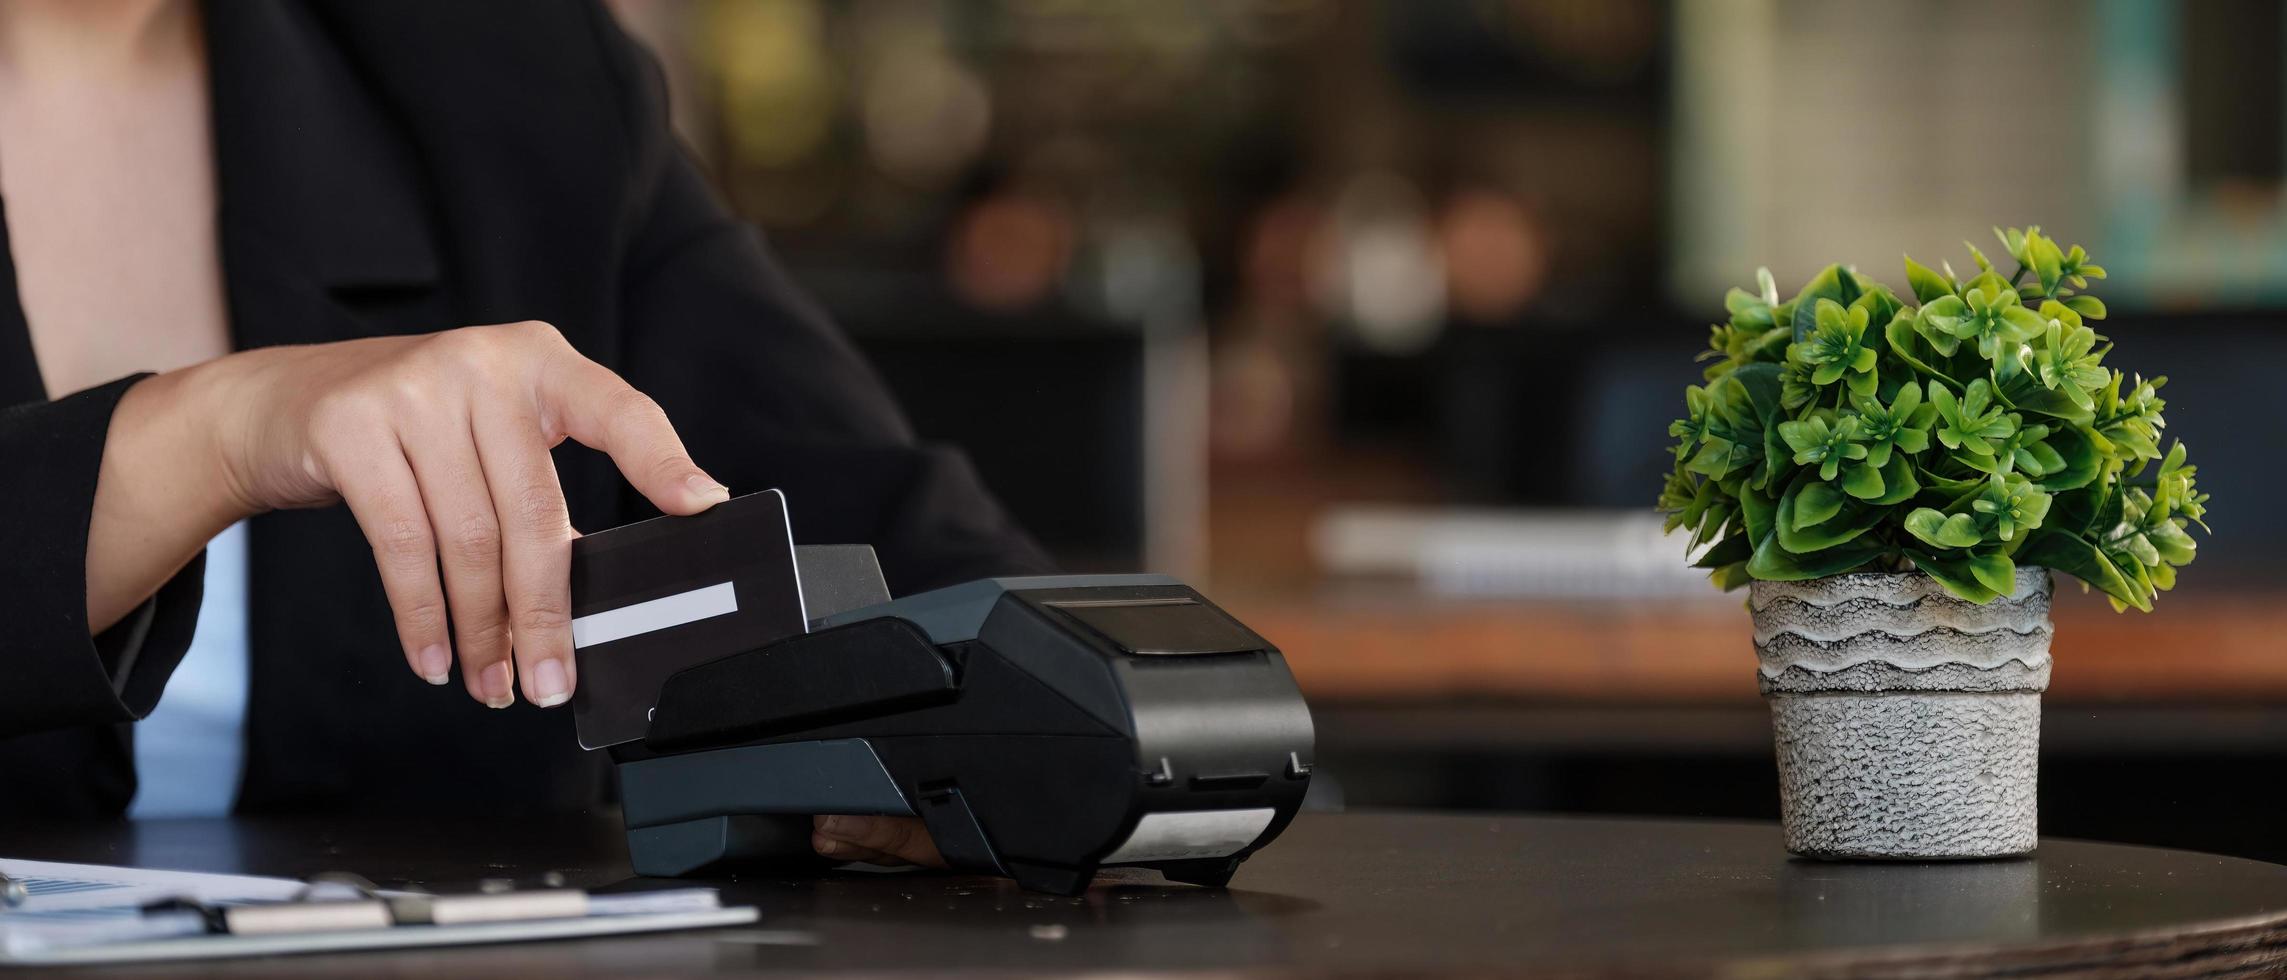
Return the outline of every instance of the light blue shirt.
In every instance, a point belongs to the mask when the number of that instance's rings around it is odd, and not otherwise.
[[[246,524],[231,527],[207,545],[203,598],[190,648],[170,678],[154,711],[134,727],[134,752],[139,788],[128,812],[132,819],[228,815],[237,796],[244,755],[243,733],[248,694],[248,557]]]

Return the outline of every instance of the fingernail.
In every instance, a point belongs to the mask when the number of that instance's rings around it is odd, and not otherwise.
[[[480,677],[479,690],[487,707],[498,709],[507,708],[514,703],[510,664],[504,660],[490,665],[484,669]]]
[[[704,474],[693,474],[686,479],[686,485],[696,495],[718,502],[727,501],[730,495],[728,488]]]
[[[814,830],[821,836],[832,837],[849,833],[851,829],[849,820],[843,816],[819,816],[816,821]]]
[[[828,857],[838,856],[847,850],[846,845],[839,841],[823,837],[813,837],[813,850],[821,856]]]
[[[559,705],[570,697],[568,677],[561,660],[551,658],[540,661],[534,670],[525,693],[534,704],[543,708]]]
[[[419,651],[416,658],[418,673],[428,683],[439,687],[450,682],[451,654],[444,646],[432,644]]]

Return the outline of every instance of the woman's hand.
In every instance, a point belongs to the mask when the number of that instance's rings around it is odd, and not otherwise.
[[[910,864],[942,868],[946,864],[921,819],[912,817],[821,815],[814,817],[813,849],[821,856],[840,861],[869,863],[890,866]]]
[[[449,682],[456,649],[463,683],[471,697],[496,709],[514,703],[516,690],[543,708],[567,701],[576,683],[568,595],[571,526],[549,450],[567,437],[605,452],[646,499],[668,514],[694,514],[728,498],[728,491],[693,464],[660,406],[605,368],[581,356],[548,324],[530,322],[240,353],[138,384],[114,416],[114,439],[147,446],[167,430],[212,436],[201,450],[222,496],[205,509],[231,519],[277,509],[346,503],[371,544],[408,664],[432,685]],[[105,543],[97,533],[90,545],[90,616],[99,627],[96,550]],[[108,448],[97,507],[100,524],[116,455]],[[113,600],[115,620],[149,589]]]
[[[529,322],[241,354],[254,391],[225,459],[233,490],[250,511],[347,503],[370,542],[411,669],[431,684],[447,684],[456,649],[463,683],[475,699],[497,709],[514,703],[516,689],[542,708],[566,702],[575,682],[568,593],[571,526],[549,450],[567,437],[609,454],[630,483],[666,514],[694,514],[728,498],[728,491],[694,465],[659,405],[610,371],[578,354],[556,329],[544,323]]]
[[[528,322],[408,336],[248,351],[143,380],[128,391],[114,411],[89,532],[88,613],[92,629],[106,628],[154,592],[216,534],[239,519],[269,510],[347,503],[372,547],[409,665],[432,684],[449,681],[455,648],[469,695],[495,708],[512,705],[517,687],[542,707],[568,700],[576,679],[569,632],[569,545],[574,536],[549,450],[567,437],[609,454],[629,481],[666,514],[693,514],[727,499],[728,491],[693,464],[659,406],[607,369],[580,356],[550,325]],[[813,848],[825,858],[886,864],[945,864],[921,820],[901,817],[821,816],[814,819]]]

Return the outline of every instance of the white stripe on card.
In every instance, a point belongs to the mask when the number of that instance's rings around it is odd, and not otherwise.
[[[570,624],[575,648],[583,648],[736,612],[738,608],[733,582],[719,584],[575,618]]]

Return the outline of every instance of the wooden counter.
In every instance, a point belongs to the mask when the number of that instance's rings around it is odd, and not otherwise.
[[[1552,700],[1615,703],[1747,702],[1757,697],[1747,614],[1738,595],[1667,601],[1460,601],[1361,588],[1287,597],[1218,593],[1217,601],[1282,648],[1306,693],[1315,698],[1348,701]],[[2287,702],[2287,596],[2197,597],[2163,596],[2155,614],[2116,614],[2101,600],[2067,584],[2058,595],[2051,702],[2166,701]]]

